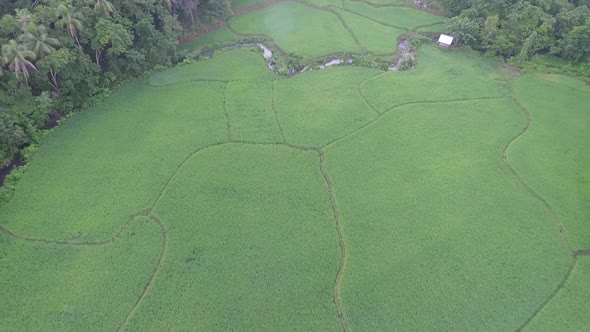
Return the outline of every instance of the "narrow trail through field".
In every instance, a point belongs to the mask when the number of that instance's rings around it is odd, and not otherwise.
[[[226,94],[229,83],[230,82],[226,82],[223,88],[223,90],[222,94],[223,98],[222,107],[224,116],[226,120],[227,134],[227,140],[231,142],[232,137],[231,120],[227,111],[226,106]]]
[[[111,244],[121,239],[131,223],[141,216],[147,217],[159,226],[162,234],[160,255],[152,272],[134,303],[118,326],[117,331],[123,331],[133,316],[139,309],[147,295],[153,288],[166,259],[167,250],[169,246],[168,231],[165,225],[157,216],[155,212],[172,182],[191,159],[206,150],[228,144],[265,145],[283,146],[301,151],[316,151],[319,157],[319,169],[325,185],[329,199],[337,235],[340,257],[333,287],[333,300],[336,308],[337,316],[343,331],[350,331],[341,295],[341,286],[348,258],[346,242],[331,177],[326,168],[326,160],[324,149],[355,134],[380,120],[382,116],[403,106],[412,105],[463,102],[499,99],[512,99],[526,118],[526,124],[519,133],[507,142],[502,152],[501,162],[523,188],[543,206],[551,218],[568,253],[572,259],[571,265],[561,281],[541,305],[516,331],[524,329],[563,288],[576,268],[578,256],[590,256],[590,249],[573,250],[567,238],[566,230],[553,208],[542,196],[530,187],[509,162],[508,154],[512,145],[526,133],[532,124],[531,115],[515,96],[461,98],[457,99],[412,101],[399,104],[382,111],[376,108],[363,92],[361,85],[388,72],[383,72],[364,80],[357,85],[358,92],[366,104],[376,113],[376,117],[341,136],[333,139],[321,146],[315,147],[295,145],[288,142],[276,108],[275,81],[272,79],[271,92],[272,109],[275,121],[282,138],[282,142],[261,142],[236,140],[232,136],[232,125],[230,116],[226,108],[226,95],[228,84],[233,80],[198,79],[159,85],[147,84],[152,87],[162,87],[193,82],[219,82],[224,84],[222,109],[227,131],[227,140],[200,147],[192,151],[179,163],[163,186],[149,210],[132,215],[126,223],[109,239],[102,241],[79,242],[72,240],[55,240],[29,237],[17,234],[0,225],[0,232],[23,241],[53,245],[84,246],[102,246]],[[303,0],[293,0],[312,9],[334,14],[339,20],[360,49],[367,52],[359,39],[340,14],[328,6],[319,6]],[[415,27],[411,29],[384,23],[362,14],[345,8],[344,0],[341,5],[343,10],[384,26],[395,28],[408,32],[421,28],[440,24],[440,22]],[[287,0],[272,0],[263,3],[236,10],[235,17],[284,2]],[[363,0],[352,0],[375,8],[388,7],[403,7],[420,9],[411,4],[378,4]],[[207,33],[225,26],[237,36],[259,36],[239,32],[232,28],[228,22],[215,22]],[[203,35],[198,33],[197,37],[182,39],[183,44]],[[277,46],[278,52],[285,52]],[[272,41],[276,45],[270,37],[262,36]]]
[[[377,20],[369,16],[344,8],[343,9],[343,10],[350,13],[364,18],[380,25],[394,28],[408,32],[410,30],[404,27],[399,26],[391,24],[387,24]]]
[[[589,91],[586,89],[584,90],[573,87],[565,84],[561,84],[561,86],[570,90],[585,94],[590,95],[590,91]],[[554,83],[554,81],[544,75],[537,75],[534,77],[536,77],[543,80],[544,81]]]
[[[210,144],[196,149],[190,153],[181,161],[168,179],[156,198],[153,204],[147,213],[141,214],[149,218],[160,226],[163,236],[162,248],[160,256],[152,274],[146,284],[136,301],[125,317],[118,326],[117,331],[122,331],[126,326],[145,298],[152,288],[156,280],[163,265],[168,245],[168,233],[165,226],[156,215],[155,212],[172,181],[173,181],[185,165],[194,157],[200,153],[208,149],[229,144],[267,145],[272,145],[283,146],[301,151],[319,151],[315,148],[295,145],[286,142],[283,130],[278,119],[274,102],[274,80],[272,84],[272,106],[276,121],[284,141],[285,142],[273,143],[252,142],[232,140],[231,119],[226,109],[226,93],[227,87],[230,81],[226,81],[223,90],[222,110],[226,123],[228,137],[226,141]]]
[[[282,127],[279,120],[278,115],[276,108],[275,84],[275,80],[271,80],[271,105],[274,116],[274,118],[282,138],[284,144],[285,142],[286,144],[286,139],[283,128]]]
[[[187,162],[191,160],[194,156],[208,149],[213,147],[225,145],[231,143],[228,141],[222,141],[224,142],[219,142],[211,144],[198,148],[186,156],[179,164],[173,173],[168,179],[164,186],[161,190],[154,203],[150,209],[149,214],[153,214],[155,210],[158,206],[161,200],[173,179],[174,179]]]
[[[414,26],[411,30],[412,31],[416,31],[418,29],[425,28],[442,24],[445,21],[439,21],[441,22],[437,22],[423,25]]]
[[[572,256],[572,262],[568,270],[564,276],[562,280],[547,298],[531,316],[516,329],[516,331],[522,331],[543,309],[547,304],[551,302],[555,297],[563,288],[569,279],[573,274],[574,271],[577,264],[577,256]]]
[[[150,209],[145,215],[148,218],[158,224],[161,229],[163,237],[162,244],[162,248],[160,256],[152,274],[148,280],[144,288],[138,297],[136,301],[125,317],[118,326],[117,331],[122,331],[142,303],[145,297],[153,287],[154,284],[163,265],[168,246],[168,233],[166,227],[156,215],[155,211],[169,186],[172,181],[187,162],[199,153],[212,147],[228,144],[228,142],[219,142],[202,147],[197,149],[192,152],[180,163],[164,185]]]
[[[525,117],[526,123],[522,130],[506,144],[503,150],[501,160],[504,165],[512,174],[518,183],[526,189],[529,194],[539,201],[549,214],[554,224],[567,251],[570,256],[575,256],[572,248],[567,239],[565,226],[563,226],[551,205],[538,193],[529,186],[511,164],[508,160],[508,154],[513,143],[523,136],[529,129],[532,123],[532,119],[530,113],[520,102],[516,97],[512,96],[511,98]]]
[[[356,129],[344,135],[330,141],[324,145],[318,148],[324,149],[344,139],[353,135],[363,129],[373,124],[380,119],[386,114],[393,110],[397,109],[397,108],[409,105],[430,104],[442,103],[463,102],[482,100],[504,99],[508,99],[511,97],[475,97],[473,98],[464,98],[443,100],[429,101],[419,101],[407,102],[396,105],[382,112],[380,112],[378,116],[370,121],[360,126]]]
[[[122,234],[129,228],[130,224],[142,216],[149,218],[153,222],[157,224],[160,228],[162,236],[162,247],[158,261],[153,270],[141,293],[124,319],[117,328],[117,331],[121,331],[125,326],[152,286],[162,266],[168,245],[168,239],[167,230],[164,224],[152,213],[155,205],[148,211],[139,213],[132,216],[128,222],[124,224],[121,228],[111,239],[103,241],[87,242],[83,242],[61,241],[33,238],[18,235],[5,228],[0,225],[0,231],[3,233],[16,238],[20,240],[51,245],[84,246],[103,246],[112,244],[122,238]]]
[[[387,73],[388,72],[384,72],[368,78],[362,81],[357,85],[357,89],[359,94],[363,99],[368,106],[379,116],[382,114],[369,100],[363,92],[361,86],[365,83],[369,81],[377,78]]]
[[[357,36],[354,32],[342,17],[341,15],[328,6],[321,6],[310,3],[304,0],[292,0],[312,9],[326,12],[330,13],[336,16],[341,23],[344,28],[354,40],[356,44],[363,52],[367,52],[367,50],[362,44]]]
[[[290,0],[269,0],[262,3],[256,4],[249,6],[233,10],[234,14],[234,16],[238,16],[257,10],[262,9],[281,3],[285,2]]]
[[[333,292],[334,300],[337,310],[338,318],[341,324],[343,331],[345,332],[349,331],[348,324],[340,295],[340,288],[342,279],[345,269],[347,259],[346,250],[346,245],[335,196],[331,179],[325,167],[325,158],[323,150],[319,150],[320,166],[320,170],[325,182],[329,196],[332,211],[339,242],[340,256],[340,261],[338,271],[335,278]]]
[[[508,158],[508,154],[512,145],[528,131],[532,124],[532,118],[530,113],[527,109],[515,96],[513,91],[511,98],[518,107],[526,119],[526,123],[522,130],[506,144],[503,150],[501,159],[503,164],[511,173],[517,182],[533,197],[545,208],[558,232],[561,240],[566,250],[571,257],[572,261],[570,267],[564,276],[562,280],[545,300],[522,325],[517,328],[517,332],[523,330],[563,288],[573,273],[577,263],[578,256],[582,256],[588,252],[581,250],[573,250],[573,249],[567,238],[566,230],[553,208],[546,199],[529,186],[526,182],[510,163]]]
[[[81,246],[102,246],[109,245],[113,243],[122,238],[123,233],[129,228],[130,224],[137,220],[137,217],[145,216],[145,212],[140,212],[129,217],[129,220],[109,239],[102,241],[86,241],[64,240],[56,240],[41,238],[36,238],[30,237],[23,235],[18,234],[0,225],[0,232],[7,235],[15,238],[21,240],[29,242],[38,243],[49,245]]]
[[[420,28],[438,25],[445,21],[442,21],[420,26],[416,26],[412,28],[403,27],[382,22],[371,17],[346,8],[344,0],[342,0],[341,7],[330,5],[322,6],[303,0],[270,0],[265,2],[234,10],[234,18],[257,10],[264,9],[279,4],[290,1],[303,5],[311,9],[330,13],[336,16],[355,43],[363,52],[379,56],[391,55],[391,53],[377,54],[371,52],[365,47],[352,28],[348,25],[344,19],[334,8],[348,12],[364,18],[380,25],[395,28],[407,32],[415,31]],[[282,54],[287,53],[279,47],[270,36],[246,33],[243,33],[236,30],[231,26],[229,21],[222,20],[206,26],[203,30],[195,33],[189,36],[184,36],[179,40],[179,44],[186,44],[208,33],[213,32],[223,27],[227,27],[235,36],[248,37],[260,37],[272,41],[274,47]],[[437,10],[407,3],[393,3],[377,4],[362,0],[352,0],[352,1],[365,4],[374,8],[392,7],[411,8],[421,11],[433,14],[440,14]],[[329,54],[324,55],[329,57]]]
[[[397,7],[400,8],[411,8],[429,13],[441,16],[443,15],[439,9],[431,7],[426,7],[416,4],[416,2],[410,3],[375,3],[370,1],[364,0],[349,0],[352,2],[362,3],[375,8]],[[344,0],[343,2],[343,8],[344,6]]]
[[[159,225],[162,233],[162,249],[159,256],[158,261],[150,277],[144,287],[140,295],[124,319],[117,328],[117,332],[123,330],[126,325],[141,303],[145,297],[145,296],[153,287],[154,282],[156,279],[162,267],[164,261],[168,246],[168,233],[166,228],[162,222],[153,214],[153,210],[145,216],[154,222]]]
[[[221,20],[204,26],[201,30],[189,35],[182,36],[178,41],[179,45],[185,44],[190,42],[208,33],[213,32],[227,25],[227,23],[225,20]],[[239,16],[258,10],[263,9],[289,0],[270,0],[263,3],[253,5],[246,7],[233,10],[233,16]]]

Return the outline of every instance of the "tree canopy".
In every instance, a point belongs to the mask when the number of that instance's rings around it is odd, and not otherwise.
[[[109,92],[117,83],[140,74],[157,66],[168,66],[180,60],[176,51],[177,41],[183,32],[197,30],[203,25],[229,16],[231,12],[229,0],[16,0],[0,0],[0,167],[6,165],[21,148],[33,140],[38,129],[43,126],[50,112],[63,115],[90,105]]]
[[[535,54],[542,53],[551,54],[566,60],[581,61],[588,61],[590,57],[590,0],[462,0],[439,0],[443,5],[453,16],[448,22],[449,32],[457,36],[457,42],[468,44],[475,48],[488,53],[505,57],[515,56],[522,60],[527,60]]]

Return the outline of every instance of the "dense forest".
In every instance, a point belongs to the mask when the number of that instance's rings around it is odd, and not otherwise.
[[[8,164],[23,147],[40,140],[41,128],[49,126],[48,122],[89,106],[106,97],[118,83],[162,66],[169,66],[183,59],[176,51],[178,38],[183,34],[198,30],[205,24],[231,16],[230,0],[0,0],[0,49],[0,168]],[[574,66],[590,70],[590,0],[439,0],[450,15],[448,29],[459,45],[468,45],[486,54],[527,61],[535,54],[549,54]]]
[[[506,57],[516,57],[521,61],[529,60],[536,53],[551,54],[565,60],[576,61],[587,61],[590,57],[590,0],[531,0],[527,1],[519,0],[439,0],[443,5],[453,16],[449,21],[449,32],[457,37],[457,42],[466,44],[490,54]]]
[[[49,119],[55,119],[91,105],[107,95],[114,86],[123,80],[137,76],[158,66],[167,66],[179,61],[176,51],[177,40],[185,32],[199,29],[202,25],[232,15],[228,0],[6,0],[0,0],[0,43],[1,47],[0,66],[0,158],[0,168],[8,163],[22,147],[38,139],[39,129],[44,127]]]

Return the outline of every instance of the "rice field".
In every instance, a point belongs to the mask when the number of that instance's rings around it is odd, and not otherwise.
[[[401,29],[383,25],[350,12],[339,9],[332,9],[340,15],[354,33],[359,40],[362,47],[372,54],[390,54],[396,51],[398,42],[398,40],[406,31]]]
[[[179,50],[197,50],[201,47],[207,45],[217,42],[238,42],[238,37],[234,34],[225,26],[224,26],[216,30],[209,32],[202,36],[189,42],[179,45]]]
[[[259,50],[246,48],[216,52],[213,58],[183,64],[125,84],[105,101],[68,119],[48,136],[21,179],[11,200],[0,207],[0,330],[125,330],[148,331],[177,330],[361,331],[384,330],[475,330],[580,331],[588,327],[590,232],[587,224],[590,214],[589,116],[590,88],[580,80],[558,75],[514,72],[497,61],[463,50],[443,50],[427,45],[419,48],[417,70],[396,72],[353,66],[337,66],[284,77],[269,71]],[[404,32],[438,22],[441,18],[403,6],[376,8],[357,1],[343,1],[344,9],[324,0],[309,4],[284,2],[232,18],[227,27],[183,47],[189,51],[238,33],[264,35],[286,50],[310,57],[366,49],[375,54],[396,52],[394,41]],[[255,2],[233,3],[244,8]]]
[[[530,186],[552,205],[555,215],[566,231],[572,250],[590,249],[590,229],[587,224],[590,213],[590,186],[590,167],[588,137],[588,123],[590,123],[590,113],[587,108],[579,105],[590,105],[590,91],[583,82],[556,75],[525,75],[515,83],[514,89],[516,97],[530,113],[531,121],[529,130],[513,148],[513,161],[515,168],[519,171]],[[567,134],[563,133],[566,128]]]
[[[350,12],[374,21],[386,26],[390,26],[400,29],[413,30],[421,27],[438,24],[444,21],[444,19],[435,15],[408,7],[377,7],[371,6],[366,3],[355,1],[345,1],[343,9]]]
[[[294,52],[305,57],[317,57],[332,54],[338,52],[345,52],[360,53],[360,48],[339,19],[331,12],[317,10],[299,3],[289,1],[243,15],[232,18],[228,23],[230,27],[239,33],[247,35],[264,35],[273,39],[277,45],[287,52]]]

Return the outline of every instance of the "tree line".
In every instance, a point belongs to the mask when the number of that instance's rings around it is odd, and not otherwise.
[[[198,30],[202,25],[231,16],[230,0],[0,0],[0,168],[9,163],[22,147],[34,141],[49,117],[60,117],[93,104],[106,95],[119,82],[137,76],[158,66],[168,66],[181,60],[176,50],[177,41],[184,32]]]
[[[590,58],[590,0],[439,0],[442,4],[453,16],[448,23],[449,32],[455,36],[459,44],[467,44],[486,53],[507,58],[515,57],[520,61],[528,60],[537,53],[550,54],[565,60],[580,62],[587,62]]]

